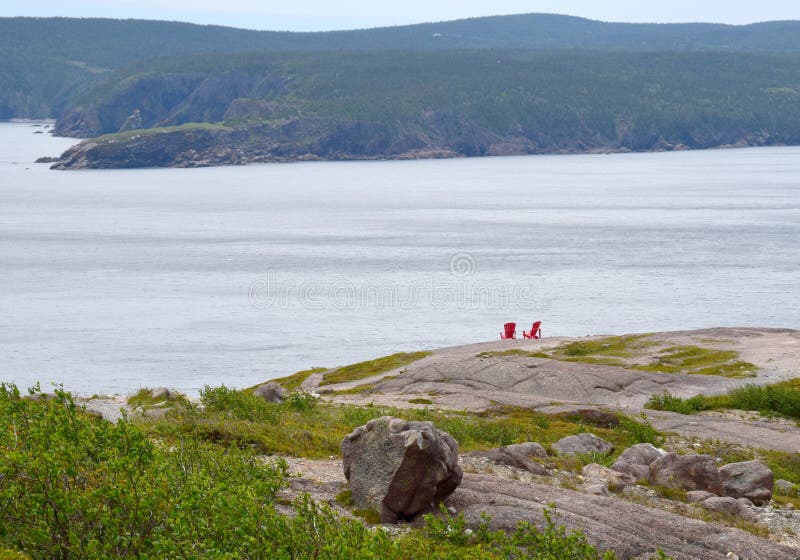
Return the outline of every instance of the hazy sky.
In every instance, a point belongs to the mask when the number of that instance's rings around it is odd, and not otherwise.
[[[535,12],[562,13],[610,21],[658,22],[712,21],[737,24],[780,19],[800,19],[800,0],[762,0],[755,2],[740,0],[671,0],[667,2],[649,2],[641,0],[573,0],[569,1],[531,0],[403,0],[391,3],[378,0],[87,0],[0,0],[0,16],[55,16],[166,19],[261,29],[282,29],[303,30],[336,29],[402,24],[490,15]]]

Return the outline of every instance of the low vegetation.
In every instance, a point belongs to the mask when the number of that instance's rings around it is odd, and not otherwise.
[[[373,530],[359,521],[340,518],[328,506],[316,504],[304,495],[291,504],[291,515],[279,512],[277,494],[287,483],[287,468],[281,460],[264,461],[264,446],[248,444],[244,436],[286,427],[283,438],[295,453],[318,449],[299,435],[303,425],[310,441],[327,442],[340,439],[341,430],[332,419],[354,426],[383,413],[397,412],[390,409],[322,406],[309,394],[296,393],[280,405],[267,403],[248,392],[221,387],[204,389],[201,408],[179,399],[164,419],[111,423],[84,412],[66,392],[58,390],[53,398],[29,398],[5,383],[0,386],[0,539],[0,558],[66,559],[143,558],[285,558],[409,560],[424,557],[436,560],[532,558],[558,560],[611,560],[615,554],[596,551],[580,533],[566,532],[551,516],[543,530],[523,523],[511,534],[489,531],[487,523],[470,533],[462,518],[428,515],[423,529],[393,537],[389,532]],[[470,447],[513,442],[535,434],[574,432],[584,427],[509,408],[491,415],[438,415],[425,411],[402,411],[416,419],[431,418]],[[634,442],[637,436],[628,427],[598,432],[620,444]],[[229,423],[227,434],[219,430]]]
[[[330,371],[324,374],[321,385],[335,384],[359,380],[393,370],[419,360],[431,354],[432,353],[423,351],[410,353],[403,352],[371,360],[337,368]]]
[[[749,384],[742,387],[733,389],[722,395],[711,396],[699,395],[688,398],[677,397],[667,392],[655,395],[647,403],[647,408],[658,410],[666,410],[683,414],[693,414],[706,410],[733,409],[758,412],[762,414],[781,416],[800,420],[800,380],[794,379],[770,385],[761,385]]]
[[[567,343],[557,347],[541,351],[532,352],[519,349],[513,349],[501,352],[484,352],[478,357],[503,356],[520,356],[621,367],[652,372],[709,375],[714,375],[737,378],[753,376],[758,367],[753,364],[739,360],[739,353],[731,350],[721,350],[692,345],[674,346],[666,346],[650,334],[637,335],[615,336]],[[650,363],[641,363],[647,359]]]
[[[727,350],[717,350],[694,346],[674,346],[661,351],[653,360],[651,364],[636,367],[640,370],[668,373],[679,373],[722,376],[727,377],[744,377],[755,376],[754,372],[758,369],[754,364],[738,360],[738,352]]]
[[[313,374],[328,371],[329,368],[319,367],[301,371],[286,377],[279,378],[270,380],[279,384],[289,391],[294,391],[299,389],[304,381]]]
[[[146,409],[158,405],[168,405],[180,402],[186,402],[186,397],[182,394],[169,391],[164,396],[154,395],[152,388],[142,388],[134,394],[127,398],[127,403],[134,408],[141,407]]]
[[[379,416],[397,416],[408,420],[431,421],[454,437],[463,451],[480,450],[527,441],[537,441],[547,446],[568,435],[589,431],[611,442],[620,450],[635,443],[661,441],[661,435],[640,419],[621,417],[618,425],[612,428],[603,428],[586,421],[562,419],[519,408],[504,407],[481,413],[451,412],[427,409],[401,409],[379,406],[340,405],[321,402],[308,393],[294,393],[282,404],[269,403],[247,392],[223,387],[206,387],[201,393],[201,406],[181,405],[156,418],[141,420],[143,428],[156,437],[170,443],[189,437],[224,445],[253,449],[260,453],[285,455],[318,459],[339,455],[342,438],[357,427]]]

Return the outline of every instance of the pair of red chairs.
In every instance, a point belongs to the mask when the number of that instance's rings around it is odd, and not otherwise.
[[[542,335],[541,332],[541,321],[537,321],[533,323],[530,331],[523,331],[523,339],[540,339]],[[516,323],[506,323],[504,326],[504,332],[500,332],[501,339],[516,339]]]

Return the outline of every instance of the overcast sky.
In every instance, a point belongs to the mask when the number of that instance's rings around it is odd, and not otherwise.
[[[397,2],[372,0],[82,0],[0,0],[0,16],[56,16],[164,19],[217,24],[259,29],[323,30],[403,24],[502,14],[539,12],[568,14],[609,21],[654,22],[669,22],[706,21],[738,24],[781,19],[800,19],[800,0],[762,0],[754,2],[739,0],[671,0],[667,2],[651,2],[640,0],[569,0],[565,1],[535,0],[404,0]]]

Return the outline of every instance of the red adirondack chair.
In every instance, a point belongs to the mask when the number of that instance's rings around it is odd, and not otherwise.
[[[523,337],[526,339],[538,339],[542,337],[541,330],[541,321],[534,322],[530,331],[523,331]]]
[[[504,332],[500,332],[501,339],[516,339],[516,323],[506,323],[504,326]]]

